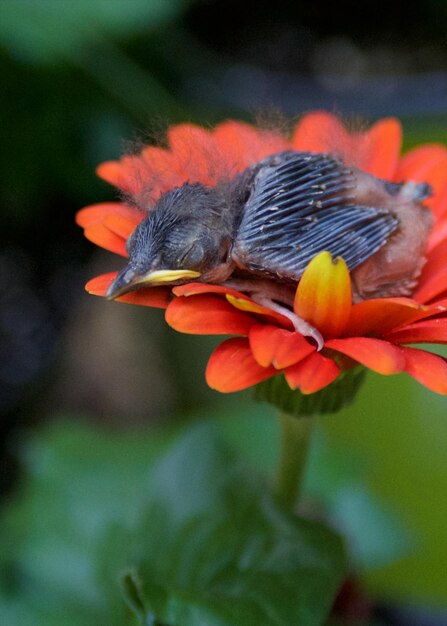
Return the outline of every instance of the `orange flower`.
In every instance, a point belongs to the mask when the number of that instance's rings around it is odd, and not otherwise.
[[[405,372],[433,391],[447,395],[447,360],[440,356],[405,344],[447,344],[447,148],[434,144],[417,147],[401,158],[401,128],[398,121],[390,118],[377,122],[368,131],[350,134],[335,116],[322,112],[314,112],[304,116],[295,128],[290,141],[277,133],[260,130],[242,122],[226,121],[210,131],[188,124],[174,126],[168,132],[168,149],[148,146],[137,156],[125,156],[121,160],[103,163],[98,169],[98,175],[148,206],[153,206],[161,194],[188,181],[214,185],[224,176],[231,176],[269,155],[287,149],[316,152],[336,152],[348,163],[385,180],[425,182],[431,185],[434,194],[426,203],[433,212],[435,223],[427,245],[425,265],[412,298],[381,298],[352,303],[350,276],[343,259],[333,260],[328,252],[322,252],[309,264],[298,286],[293,307],[296,314],[318,329],[324,339],[324,348],[319,352],[313,343],[294,330],[291,321],[279,313],[258,304],[246,295],[222,285],[195,283],[174,287],[143,288],[118,297],[119,301],[166,309],[166,320],[173,328],[184,333],[233,335],[214,350],[205,373],[208,384],[223,393],[241,390],[282,372],[291,388],[309,394],[319,391],[335,380],[342,371],[358,363],[383,375]],[[83,227],[87,238],[107,250],[126,257],[126,240],[145,215],[134,207],[121,203],[104,203],[88,207],[78,212],[77,223]],[[96,277],[85,286],[90,293],[103,296],[117,272]]]

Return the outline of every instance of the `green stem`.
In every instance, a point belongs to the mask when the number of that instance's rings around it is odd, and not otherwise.
[[[278,503],[285,508],[291,511],[295,508],[300,492],[307,460],[311,429],[312,429],[312,419],[305,417],[294,417],[283,412],[279,417],[281,429],[281,445],[277,479],[275,492]]]

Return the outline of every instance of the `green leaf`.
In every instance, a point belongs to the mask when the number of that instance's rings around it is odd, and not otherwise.
[[[267,485],[249,470],[235,453],[229,452],[218,423],[194,425],[173,445],[172,434],[142,433],[111,433],[67,423],[46,428],[25,447],[27,477],[20,499],[4,511],[0,532],[0,622],[13,626],[83,626],[90,623],[123,626],[139,623],[157,626],[216,626],[287,625],[300,622],[309,626],[323,624],[344,574],[344,552],[339,538],[327,528],[283,512],[272,502]],[[120,593],[119,580],[127,605]]]
[[[297,417],[304,416],[320,415],[328,413],[335,413],[353,401],[365,377],[365,368],[356,368],[347,371],[329,386],[316,393],[305,395],[298,390],[292,390],[288,385],[283,375],[277,375],[258,384],[255,388],[255,400],[264,401],[271,403],[283,412]]]
[[[0,41],[15,55],[33,62],[45,62],[76,57],[85,48],[103,37],[122,36],[163,25],[177,15],[187,0],[102,0],[76,0],[76,2],[48,0],[3,0],[0,4]]]
[[[35,434],[22,450],[26,471],[19,496],[3,508],[0,523],[0,624],[11,626],[82,626],[90,624],[113,626],[129,626],[134,623],[132,614],[122,601],[115,579],[111,588],[103,584],[98,576],[103,538],[108,526],[127,524],[137,516],[145,502],[141,494],[146,493],[147,477],[155,458],[161,454],[171,435],[167,433],[109,433],[80,424],[73,420],[69,422],[56,423]]]
[[[243,466],[219,443],[215,429],[206,424],[193,428],[157,465],[152,472],[150,503],[137,529],[123,534],[121,529],[115,529],[107,541],[122,547],[121,568],[135,573],[139,585],[129,585],[129,578],[125,578],[125,592],[131,606],[145,604],[146,620],[154,620],[172,626],[196,626],[201,623],[210,626],[288,626],[294,623],[315,626],[322,624],[328,613],[344,572],[344,553],[339,539],[330,531],[319,524],[300,519],[281,510],[274,504],[265,485],[258,479],[248,474]]]

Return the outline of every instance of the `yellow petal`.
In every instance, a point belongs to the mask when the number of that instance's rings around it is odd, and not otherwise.
[[[247,298],[238,297],[231,294],[226,293],[225,296],[227,300],[231,305],[240,310],[246,312],[269,317],[273,319],[286,328],[291,328],[293,327],[290,319],[281,314],[271,309],[261,305]]]
[[[265,314],[267,310],[263,306],[256,303],[251,300],[236,297],[230,294],[226,294],[226,298],[228,302],[241,311],[245,311],[253,313],[261,314]]]
[[[333,260],[330,252],[324,251],[317,255],[308,265],[298,285],[295,297],[294,306],[295,313],[320,331],[325,338],[332,338],[337,337],[342,333],[349,321],[352,304],[352,292],[349,271],[344,260],[340,256]]]

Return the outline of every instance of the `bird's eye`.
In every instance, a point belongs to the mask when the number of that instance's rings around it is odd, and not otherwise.
[[[183,268],[190,269],[194,269],[198,267],[203,262],[205,254],[204,250],[200,244],[195,244],[181,257],[179,261],[179,265]]]

